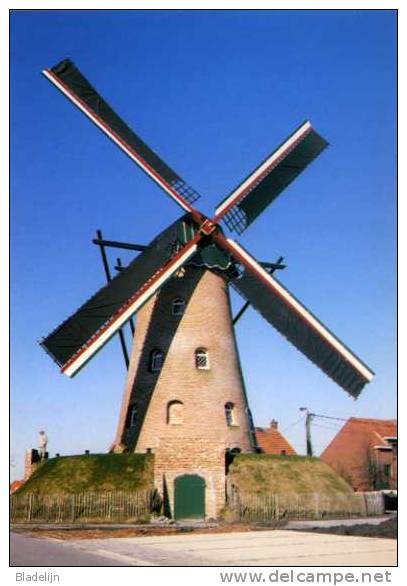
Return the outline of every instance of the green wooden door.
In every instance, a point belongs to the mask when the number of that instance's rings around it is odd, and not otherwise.
[[[174,484],[174,515],[175,519],[201,519],[205,517],[205,480],[201,477],[197,475],[184,475],[176,478]]]

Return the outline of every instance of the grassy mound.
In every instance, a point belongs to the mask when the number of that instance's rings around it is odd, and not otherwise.
[[[24,494],[33,492],[48,494],[75,493],[87,491],[131,491],[146,490],[153,487],[153,474],[154,456],[150,454],[94,454],[90,455],[67,456],[50,459],[41,464],[24,485],[15,494]]]
[[[328,465],[319,459],[301,456],[285,456],[262,454],[238,454],[229,469],[229,480],[240,492],[260,495],[274,493],[317,493],[329,495],[340,492],[345,493],[353,493],[352,488]]]

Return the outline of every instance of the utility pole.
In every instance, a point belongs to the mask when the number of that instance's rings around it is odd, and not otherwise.
[[[306,412],[305,422],[306,434],[306,450],[308,458],[313,456],[313,451],[311,437],[311,423],[314,418],[318,418],[331,420],[342,421],[348,421],[343,418],[324,415],[310,412],[307,407],[300,407],[299,410]]]
[[[300,407],[300,411],[305,411],[306,413],[305,423],[306,433],[306,450],[308,458],[313,456],[313,451],[311,437],[311,422],[315,414],[310,412],[307,407]]]

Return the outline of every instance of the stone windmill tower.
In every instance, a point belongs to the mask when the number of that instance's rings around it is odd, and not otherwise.
[[[174,499],[174,491],[190,490],[202,478],[206,487],[206,515],[214,518],[224,503],[225,479],[225,457],[229,451],[253,451],[254,446],[248,407],[233,330],[227,281],[222,275],[204,267],[191,265],[170,281],[138,311],[136,334],[132,352],[117,435],[113,450],[120,451],[124,449],[144,453],[151,450],[155,455],[155,483],[161,494],[167,492],[171,510],[176,503],[179,509],[180,498]]]
[[[326,141],[306,121],[219,204],[211,221],[193,206],[199,195],[146,145],[116,114],[70,61],[65,60],[43,74],[70,99],[168,194],[187,213],[151,242],[136,259],[40,343],[60,366],[63,373],[73,377],[138,311],[138,321],[117,434],[112,451],[154,452],[155,456],[155,482],[175,516],[216,516],[224,503],[225,455],[228,450],[253,451],[255,440],[233,331],[228,290],[230,285],[298,349],[355,398],[373,377],[373,372],[237,242],[225,237],[220,226],[221,220],[232,230],[242,233],[256,218],[327,146]]]

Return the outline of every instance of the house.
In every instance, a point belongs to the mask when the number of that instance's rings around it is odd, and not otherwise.
[[[397,420],[391,420],[356,418],[351,417],[344,425],[321,455],[320,458],[331,466],[349,482],[355,491],[363,491],[383,489],[397,489]]]
[[[258,445],[262,453],[278,455],[297,455],[294,449],[278,429],[278,422],[274,419],[270,422],[270,427],[266,429],[258,427],[256,427],[256,436]]]
[[[23,485],[25,481],[23,480],[14,480],[10,485],[10,495],[13,494]]]

